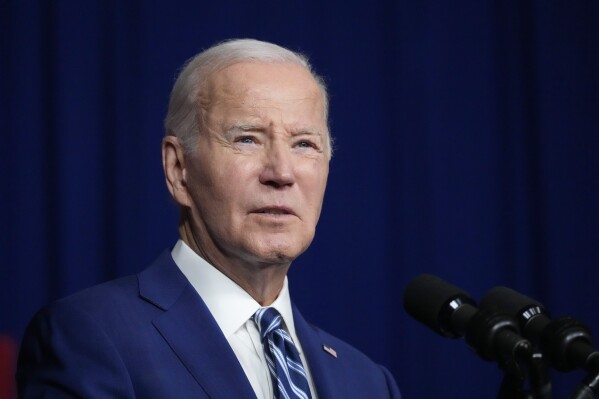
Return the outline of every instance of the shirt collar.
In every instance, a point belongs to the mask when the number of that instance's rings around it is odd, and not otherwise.
[[[174,261],[203,300],[227,339],[246,323],[261,306],[243,289],[196,253],[181,240],[178,240],[171,252]],[[287,330],[294,341],[298,342],[295,330],[287,277],[285,277],[283,286],[277,298],[270,307],[274,308],[281,314]]]

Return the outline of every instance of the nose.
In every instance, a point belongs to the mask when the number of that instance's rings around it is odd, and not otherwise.
[[[294,168],[292,155],[287,146],[281,143],[277,143],[273,142],[265,151],[265,158],[263,167],[259,177],[260,181],[262,184],[278,188],[292,185],[295,181]]]

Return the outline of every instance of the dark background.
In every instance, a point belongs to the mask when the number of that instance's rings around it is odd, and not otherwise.
[[[5,1],[0,1],[0,273],[0,332],[17,343],[29,318],[44,304],[99,282],[137,272],[177,239],[177,211],[165,187],[160,157],[163,118],[175,74],[186,59],[222,39],[248,37],[271,41],[307,54],[328,83],[331,97],[331,123],[336,145],[323,212],[313,246],[293,265],[290,278],[291,295],[309,320],[355,345],[393,372],[405,398],[494,398],[502,376],[495,364],[482,361],[461,342],[444,340],[407,316],[401,304],[404,287],[415,276],[424,272],[436,274],[468,291],[478,300],[491,286],[506,285],[541,300],[555,316],[570,315],[581,319],[599,334],[599,250],[599,1],[301,1]],[[553,374],[555,398],[564,398],[585,373]]]

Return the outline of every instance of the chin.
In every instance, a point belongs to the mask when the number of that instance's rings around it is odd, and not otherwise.
[[[313,235],[306,232],[299,234],[295,232],[292,234],[287,233],[281,234],[270,234],[254,235],[252,239],[246,241],[246,248],[257,258],[261,261],[267,263],[289,263],[294,260],[306,250],[312,241]]]
[[[266,261],[269,263],[284,264],[288,264],[294,261],[297,256],[291,256],[287,253],[279,252],[273,252],[267,257]]]
[[[305,249],[307,246],[304,247],[295,245],[294,246],[282,245],[268,245],[255,252],[257,253],[254,254],[264,262],[269,263],[290,263],[296,259]]]

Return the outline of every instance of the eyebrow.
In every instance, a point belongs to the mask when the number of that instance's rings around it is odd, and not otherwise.
[[[303,135],[314,136],[318,136],[322,137],[323,136],[322,132],[321,132],[317,130],[305,129],[301,129],[299,130],[290,132],[292,137]]]
[[[266,129],[263,125],[250,123],[236,123],[226,129],[226,132],[243,131],[257,131],[255,130],[262,131]]]
[[[262,132],[267,131],[268,127],[261,124],[241,122],[242,123],[235,123],[226,129],[226,133],[233,133],[241,131],[241,132],[256,131]],[[291,137],[304,136],[302,135],[311,136],[324,137],[325,135],[320,131],[316,129],[306,128],[302,128],[298,130],[291,130],[290,135]]]

